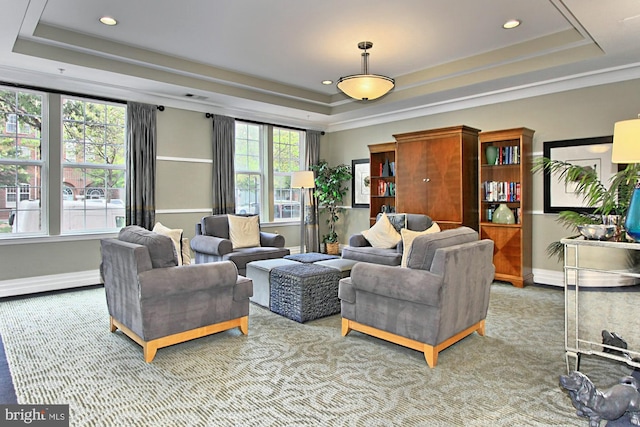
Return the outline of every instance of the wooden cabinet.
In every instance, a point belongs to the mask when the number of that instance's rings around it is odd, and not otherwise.
[[[375,223],[377,214],[381,212],[396,212],[396,178],[395,174],[396,156],[396,142],[387,143],[369,145],[370,159],[370,226]]]
[[[518,287],[533,283],[533,276],[531,268],[531,243],[532,239],[531,214],[531,150],[534,131],[526,128],[511,129],[485,132],[479,134],[479,199],[480,239],[492,239],[495,245],[494,252],[494,264],[496,268],[495,280],[507,281]],[[514,214],[515,224],[499,224],[491,221],[493,213],[500,204],[506,204]],[[493,161],[489,164],[488,158]]]
[[[479,130],[465,126],[452,127],[393,135],[397,142],[396,153],[397,175],[396,206],[398,212],[426,214],[439,224],[442,229],[455,228],[464,225],[478,230],[478,208],[477,199],[478,177],[478,136]]]

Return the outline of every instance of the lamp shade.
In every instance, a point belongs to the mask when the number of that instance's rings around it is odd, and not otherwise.
[[[314,175],[313,171],[297,171],[293,172],[291,184],[291,188],[315,188],[315,184]]]
[[[340,78],[337,84],[338,88],[347,95],[352,98],[362,100],[374,100],[384,95],[394,88],[394,80],[385,76],[366,74],[368,75],[360,74]]]
[[[624,121],[616,122],[614,126],[614,132],[612,154],[612,163],[640,163],[640,119],[633,119]]]

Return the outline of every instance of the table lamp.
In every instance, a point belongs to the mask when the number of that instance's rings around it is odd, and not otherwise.
[[[304,247],[305,241],[304,236],[305,228],[304,224],[305,216],[304,217],[305,210],[305,206],[304,202],[305,198],[305,189],[315,188],[315,180],[313,171],[297,171],[293,172],[291,184],[291,188],[300,188],[300,253],[305,253]]]
[[[614,126],[614,132],[612,154],[612,163],[640,163],[640,114],[638,119],[616,122]],[[635,241],[640,241],[640,183],[636,181],[636,185],[631,198],[625,221],[625,228],[627,235]]]

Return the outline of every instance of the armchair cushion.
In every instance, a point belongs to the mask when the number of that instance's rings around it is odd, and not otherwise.
[[[153,268],[162,268],[178,266],[177,254],[173,242],[169,237],[147,230],[141,226],[131,225],[120,230],[119,235],[119,239],[126,242],[139,244],[147,247]]]
[[[407,267],[407,261],[411,252],[413,242],[415,238],[421,235],[434,233],[442,231],[441,230],[437,223],[434,222],[427,230],[423,231],[415,231],[406,229],[402,229],[401,233],[403,245],[403,252],[402,256],[401,267]]]
[[[382,214],[378,221],[368,230],[363,231],[362,234],[373,247],[386,249],[395,248],[401,240],[401,237],[392,224],[386,214]]]
[[[250,216],[246,217],[242,216],[228,215],[228,220],[229,236],[234,249],[260,246],[260,239],[259,216]]]
[[[468,227],[459,227],[459,228],[442,231],[443,232],[429,234],[416,237],[412,244],[412,249],[408,257],[407,266],[409,268],[425,270],[431,270],[432,263],[436,252],[438,249],[461,244],[476,241],[478,240],[478,233],[474,230]]]

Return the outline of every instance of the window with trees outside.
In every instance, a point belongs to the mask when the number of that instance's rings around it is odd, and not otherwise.
[[[62,99],[63,151],[63,200],[62,233],[72,232],[115,229],[124,226],[125,210],[125,134],[126,107],[122,105],[66,97]]]
[[[304,132],[270,125],[236,121],[235,158],[236,214],[260,214],[262,222],[279,221],[292,221],[300,219],[300,190],[291,188],[292,172],[302,169],[304,156]]]
[[[0,236],[6,236],[16,232],[32,218],[36,218],[29,225],[29,232],[38,233],[44,232],[41,219],[42,215],[43,177],[44,165],[43,154],[46,150],[46,144],[42,138],[43,105],[45,98],[44,94],[35,92],[8,90],[0,88],[0,158]]]
[[[125,209],[124,194],[126,168],[125,163],[126,105],[61,95],[44,91],[0,86],[0,239],[16,236],[39,236],[96,232],[113,232],[124,226]],[[51,121],[61,123],[61,132],[50,133],[47,124]],[[53,181],[48,176],[56,176]]]

